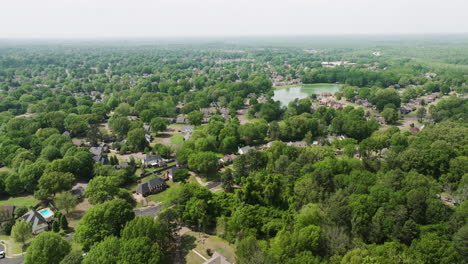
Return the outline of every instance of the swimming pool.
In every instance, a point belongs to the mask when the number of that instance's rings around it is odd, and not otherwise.
[[[43,209],[39,211],[38,212],[45,218],[49,218],[49,217],[53,216],[53,213],[51,209],[47,208],[46,208],[44,209]]]

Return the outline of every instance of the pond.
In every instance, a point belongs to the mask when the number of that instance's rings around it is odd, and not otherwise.
[[[281,102],[282,106],[288,106],[289,102],[293,101],[297,98],[300,99],[305,98],[313,94],[319,94],[323,92],[329,92],[334,93],[339,91],[339,84],[306,84],[308,85],[303,85],[284,88],[279,89],[274,91],[273,100]]]

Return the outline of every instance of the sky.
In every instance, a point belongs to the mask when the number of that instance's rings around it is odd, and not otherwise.
[[[61,39],[86,38],[130,38],[163,37],[243,36],[264,36],[366,34],[397,34],[468,33],[468,0],[98,0],[0,0],[0,38],[6,39],[23,38],[57,38]]]

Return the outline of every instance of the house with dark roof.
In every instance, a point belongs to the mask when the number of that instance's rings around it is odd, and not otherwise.
[[[158,193],[164,191],[167,187],[165,181],[159,178],[153,178],[146,182],[141,184],[137,186],[137,192],[144,196],[145,197],[149,195]]]
[[[27,222],[31,224],[33,234],[38,234],[49,229],[49,225],[45,218],[39,213],[34,210],[30,210],[20,218],[24,219]]]
[[[108,156],[106,155],[96,155],[98,156],[93,156],[93,160],[96,162],[98,162],[102,164],[103,165],[105,165],[109,163]]]

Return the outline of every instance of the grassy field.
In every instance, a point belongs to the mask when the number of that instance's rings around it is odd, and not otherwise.
[[[156,202],[160,202],[163,204],[163,208],[169,205],[171,201],[177,197],[182,188],[182,183],[178,182],[167,181],[166,183],[170,187],[164,191],[157,194],[152,195],[148,196],[152,201]],[[194,177],[190,177],[187,182],[193,183],[197,183],[196,179]]]
[[[216,236],[213,236],[198,232],[189,232],[184,234],[185,252],[186,253],[185,258],[187,264],[201,264],[205,261],[203,259],[191,250],[192,248],[202,255],[207,259],[211,258],[207,253],[207,249],[210,249],[212,253],[218,252],[226,257],[230,261],[233,263],[235,260],[235,249],[234,245],[230,244],[226,241]]]
[[[171,144],[174,145],[178,145],[183,143],[184,139],[184,135],[179,133],[175,134],[173,134],[170,139]]]
[[[31,195],[27,195],[29,196],[12,197],[8,197],[10,198],[4,197],[0,198],[0,205],[7,205],[22,206],[31,207],[35,205],[40,201],[36,199]]]
[[[164,191],[157,194],[148,196],[152,201],[156,202],[160,202],[163,204],[163,208],[164,207],[168,206],[172,200],[176,198],[181,190],[181,183],[179,182],[175,182],[167,181],[169,188]]]

